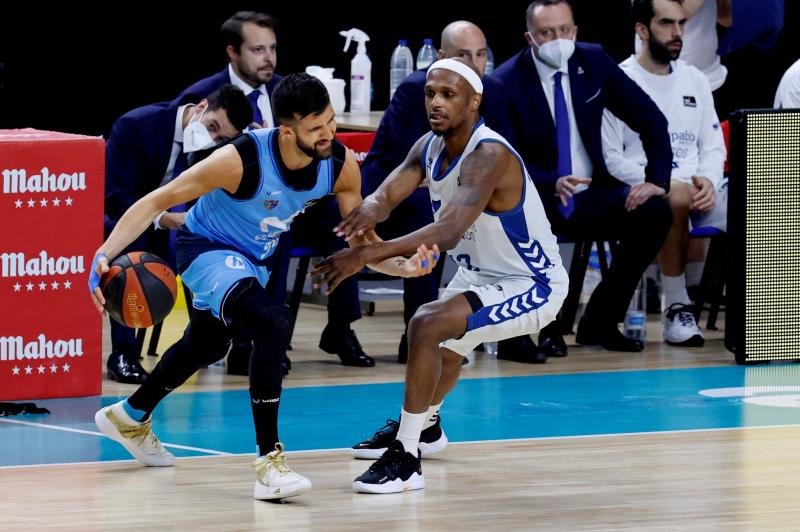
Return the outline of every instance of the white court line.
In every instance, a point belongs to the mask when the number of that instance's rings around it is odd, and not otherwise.
[[[662,431],[655,431],[620,433],[560,436],[552,436],[528,438],[463,441],[457,442],[449,441],[447,446],[458,445],[490,443],[527,442],[614,437],[692,433],[784,428],[799,428],[800,424],[786,424],[782,425],[751,426],[704,429],[693,429]],[[38,464],[1,466],[0,469],[10,469],[83,465],[92,465],[114,463],[136,462],[131,458],[130,460],[116,460]],[[255,457],[255,453],[224,453],[216,451],[204,451],[210,454],[206,456],[184,457],[176,457],[176,460],[203,459],[215,458],[219,456],[242,457],[248,456]],[[350,451],[351,447],[345,448],[332,448],[291,451],[284,451],[289,455],[299,455],[309,453],[339,452]],[[79,431],[103,436],[103,434],[86,431]],[[27,423],[14,420],[1,420],[0,421],[14,421],[20,423]],[[370,460],[359,460],[364,463]],[[77,431],[79,429],[69,429]]]
[[[104,437],[108,437],[100,432],[78,429],[54,425],[17,420],[5,419],[0,418],[0,422],[23,425],[62,431]],[[201,448],[161,442],[163,446],[178,449],[200,452],[213,455],[222,456],[228,456],[232,453]]]

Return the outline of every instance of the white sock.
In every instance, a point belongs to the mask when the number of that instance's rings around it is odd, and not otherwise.
[[[434,425],[437,421],[439,417],[439,412],[443,403],[443,401],[436,405],[432,405],[428,408],[426,421],[423,426],[422,431]]]
[[[420,435],[425,422],[428,417],[428,411],[416,414],[407,412],[403,409],[401,412],[400,423],[397,439],[402,443],[406,451],[410,453],[414,456],[418,456],[418,450]]]
[[[657,264],[650,264],[646,269],[644,274],[646,278],[651,279],[657,282],[658,280],[658,276],[659,272]]]
[[[689,262],[686,266],[685,277],[686,275],[686,286],[696,286],[700,284],[701,279],[704,266],[704,262]]]
[[[664,295],[665,309],[675,303],[679,303],[689,305],[690,301],[686,288],[686,275],[682,274],[674,277],[668,276],[662,274],[662,290]]]

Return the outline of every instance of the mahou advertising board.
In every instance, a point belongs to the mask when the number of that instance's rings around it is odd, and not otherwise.
[[[103,240],[104,140],[99,138],[27,129],[19,130],[0,130],[0,231],[0,400],[10,400],[97,395],[101,390],[101,318],[90,302],[87,285],[88,272],[95,251]]]

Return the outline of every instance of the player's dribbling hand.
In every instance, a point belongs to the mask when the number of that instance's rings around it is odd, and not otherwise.
[[[106,312],[104,308],[105,300],[100,287],[100,279],[102,275],[109,270],[108,259],[104,253],[98,252],[94,258],[91,266],[89,280],[89,289],[94,304],[98,311],[105,316]]]
[[[387,209],[381,207],[379,203],[368,196],[364,201],[349,212],[344,218],[333,230],[337,236],[344,236],[346,241],[356,236],[360,236],[372,229],[380,222],[388,218],[389,212]]]
[[[405,260],[401,267],[403,277],[417,277],[429,274],[437,264],[440,257],[440,252],[438,245],[434,244],[430,250],[424,244],[417,247],[417,253],[411,257]]]

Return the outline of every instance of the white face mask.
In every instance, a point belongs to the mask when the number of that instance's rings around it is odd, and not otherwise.
[[[205,109],[200,115],[192,119],[183,132],[183,149],[184,153],[189,153],[213,147],[216,143],[211,136],[206,127],[200,120],[205,111]]]
[[[568,61],[574,53],[575,47],[574,39],[569,39],[559,38],[540,45],[532,38],[533,44],[537,47],[539,59],[551,67],[559,70],[565,67]]]

